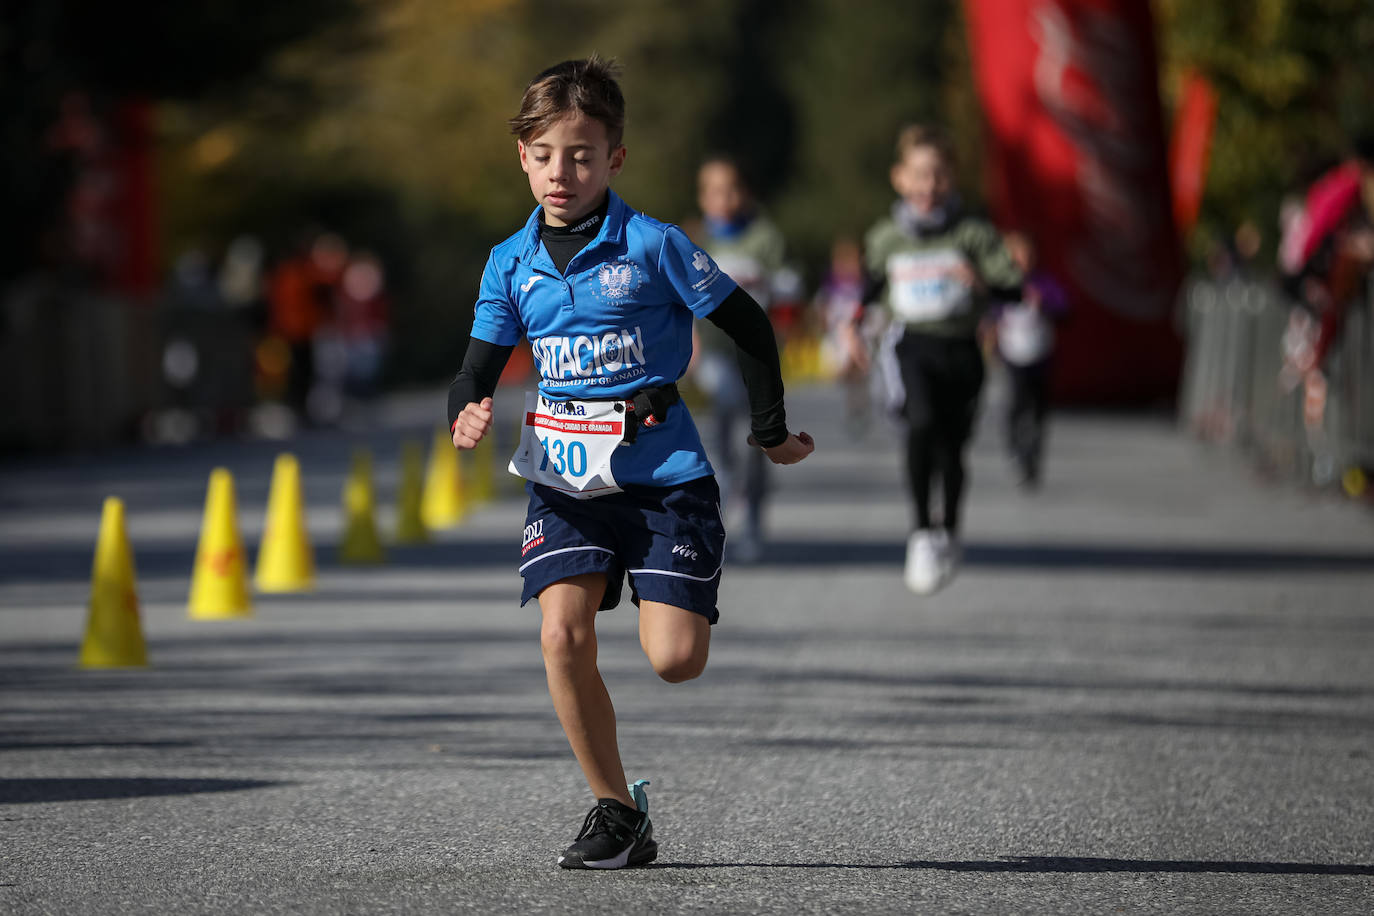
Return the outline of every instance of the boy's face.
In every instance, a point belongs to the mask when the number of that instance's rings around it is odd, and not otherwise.
[[[942,205],[949,196],[952,186],[952,170],[939,150],[931,146],[916,146],[906,150],[901,160],[891,168],[891,181],[895,191],[919,213],[927,213]]]
[[[574,112],[528,143],[516,141],[522,170],[527,174],[533,195],[543,209],[546,222],[554,226],[565,226],[575,223],[593,211],[601,202],[612,177],[621,171],[626,153],[624,145],[611,149],[604,124],[579,112]]]
[[[710,162],[701,168],[698,179],[698,205],[703,215],[711,219],[728,222],[734,219],[744,211],[748,202],[748,193],[736,169],[727,162]]]

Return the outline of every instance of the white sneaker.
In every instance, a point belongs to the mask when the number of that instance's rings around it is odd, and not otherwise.
[[[955,577],[962,559],[962,546],[957,537],[953,536],[946,530],[941,529],[936,536],[936,549],[940,571],[940,580],[941,586],[947,584]]]
[[[910,590],[918,594],[927,595],[937,590],[941,584],[941,565],[934,534],[929,529],[920,529],[910,535],[907,546],[904,574],[905,583]]]

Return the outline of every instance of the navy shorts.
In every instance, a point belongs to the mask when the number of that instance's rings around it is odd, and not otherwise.
[[[530,498],[523,536],[520,572],[523,578],[522,606],[551,584],[581,574],[604,573],[608,584],[599,609],[607,610],[619,605],[625,575],[629,577],[632,602],[647,600],[678,606],[701,615],[713,624],[718,620],[717,597],[726,535],[719,507],[720,493],[714,476],[708,476],[670,487],[627,486],[623,491],[589,499],[577,499],[538,484],[526,483]]]

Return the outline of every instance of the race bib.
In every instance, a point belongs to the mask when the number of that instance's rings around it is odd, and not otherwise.
[[[1014,365],[1030,365],[1047,357],[1054,347],[1054,328],[1037,308],[1021,303],[1005,307],[997,327],[999,349],[1006,361]]]
[[[530,390],[527,395],[520,443],[508,466],[511,473],[579,498],[590,498],[620,491],[611,473],[611,459],[623,438],[625,418],[624,401],[554,401]]]
[[[919,323],[937,321],[968,312],[973,304],[972,288],[961,279],[960,267],[968,263],[956,249],[944,249],[926,252],[905,252],[892,255],[886,263],[892,311],[898,320],[905,323]]]

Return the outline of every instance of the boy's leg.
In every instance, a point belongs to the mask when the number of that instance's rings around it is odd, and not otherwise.
[[[709,651],[710,625],[706,617],[677,606],[655,601],[641,600],[639,614],[641,647],[662,679],[671,683],[678,683],[698,677],[706,666]]]
[[[960,527],[962,499],[965,491],[964,453],[973,433],[984,372],[981,354],[973,341],[953,341],[948,344],[947,362],[941,382],[941,392],[936,410],[937,436],[936,456],[943,485],[943,525],[952,537],[956,535]]]
[[[1038,482],[1045,441],[1045,428],[1048,409],[1050,363],[1046,360],[1035,367],[1031,385],[1028,424],[1029,428],[1028,455],[1028,472],[1032,481]]]
[[[930,502],[932,479],[935,466],[935,399],[939,393],[932,390],[932,380],[924,363],[927,358],[922,341],[913,335],[907,335],[897,342],[896,353],[905,394],[904,413],[907,424],[906,470],[909,491],[915,507],[915,528],[919,530],[932,528],[932,516]]]
[[[557,715],[595,798],[613,798],[632,808],[635,802],[629,794],[618,748],[614,708],[597,666],[597,646],[594,623],[607,582],[604,574],[592,573],[575,576],[550,584],[538,596],[542,616],[541,643],[549,689]]]

